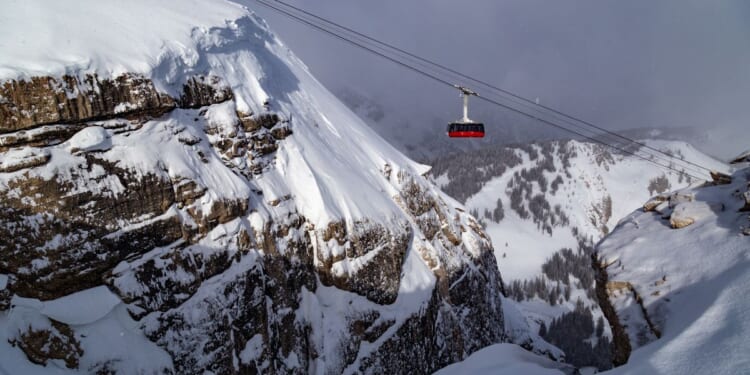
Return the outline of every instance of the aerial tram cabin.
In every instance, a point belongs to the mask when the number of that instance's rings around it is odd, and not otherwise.
[[[463,99],[463,118],[448,125],[447,131],[449,138],[484,138],[484,123],[476,122],[468,118],[468,97],[477,95],[476,93],[466,88],[459,86],[455,86],[461,91],[461,95]]]

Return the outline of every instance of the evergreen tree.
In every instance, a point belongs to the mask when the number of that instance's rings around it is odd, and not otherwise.
[[[596,336],[600,338],[602,337],[604,330],[604,321],[601,315],[597,321],[596,328]]]
[[[547,328],[545,323],[543,322],[542,322],[539,329],[539,333],[538,333],[540,337],[545,338],[545,337],[547,334]]]

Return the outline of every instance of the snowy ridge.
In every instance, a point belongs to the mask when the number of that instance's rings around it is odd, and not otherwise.
[[[617,309],[617,313],[627,326],[631,342],[635,349],[627,365],[612,371],[618,374],[637,374],[646,372],[736,374],[747,370],[750,363],[745,353],[750,349],[747,338],[750,333],[750,304],[745,296],[750,288],[750,242],[746,228],[750,227],[744,194],[749,189],[750,171],[746,168],[733,173],[732,184],[697,186],[666,194],[674,199],[651,212],[637,211],[622,219],[611,235],[597,246],[599,260],[606,268],[610,282],[629,283],[633,291],[616,289],[614,284],[610,296]],[[675,213],[687,213],[694,223],[680,229],[673,229],[669,217]],[[652,342],[654,332],[658,332],[661,337]],[[634,292],[640,297],[640,304],[635,301]]]
[[[204,38],[210,29],[226,27],[226,22],[246,16],[246,12],[241,6],[224,1],[205,2],[196,0],[152,2],[144,1],[122,2],[110,1],[104,6],[98,6],[100,2],[93,0],[80,1],[75,8],[56,7],[50,10],[50,3],[42,0],[4,2],[1,6],[3,17],[3,30],[11,30],[0,35],[0,44],[4,52],[0,58],[0,80],[28,78],[34,76],[50,76],[57,77],[67,74],[98,74],[104,77],[130,73],[153,74],[160,69],[166,79],[169,65],[194,65],[199,57],[197,53],[198,38]],[[176,74],[171,77],[176,80],[180,78]]]

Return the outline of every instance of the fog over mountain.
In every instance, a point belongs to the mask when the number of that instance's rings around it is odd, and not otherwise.
[[[750,4],[742,1],[707,2],[703,1],[579,1],[574,4],[531,0],[451,2],[445,0],[423,1],[287,0],[292,4],[487,81],[541,103],[580,117],[608,129],[691,127],[710,134],[702,138],[700,146],[716,156],[726,158],[739,151],[741,139],[731,135],[734,130],[747,128],[750,117],[750,47],[746,41],[750,31]],[[356,90],[386,108],[393,118],[390,122],[407,122],[412,131],[402,130],[402,125],[378,126],[386,136],[403,131],[409,139],[421,134],[427,139],[443,136],[445,123],[460,116],[457,93],[377,57],[294,22],[262,7],[255,7],[281,37],[306,63],[317,77],[334,92]],[[473,112],[488,124],[489,142],[523,141],[558,135],[551,128],[493,107],[477,104]]]

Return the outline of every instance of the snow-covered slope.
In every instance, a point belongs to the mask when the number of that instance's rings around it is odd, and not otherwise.
[[[612,372],[618,374],[642,374],[646,373],[677,374],[693,373],[734,374],[746,373],[750,365],[747,354],[750,350],[750,301],[746,297],[750,287],[750,216],[750,169],[744,168],[734,173],[731,184],[698,186],[661,195],[661,204],[644,206],[650,211],[638,210],[622,219],[612,233],[597,248],[598,258],[608,274],[608,293],[635,349],[627,364]],[[679,229],[672,229],[685,221],[693,223]]]
[[[549,359],[534,355],[515,345],[507,344],[496,344],[483,349],[473,354],[464,361],[449,366],[435,373],[435,375],[493,374],[502,375],[513,375],[517,374],[532,375],[562,375],[575,373],[575,368],[571,366],[564,366]]]
[[[242,7],[228,1],[82,1],[74,7],[64,2],[32,1],[0,3],[0,239],[0,373],[88,372],[203,373],[259,372],[280,373],[428,372],[462,359],[486,345],[514,340],[533,350],[555,356],[560,352],[544,343],[519,320],[505,321],[501,280],[488,238],[474,218],[422,176],[427,169],[393,149],[320,85],[262,21]]]

